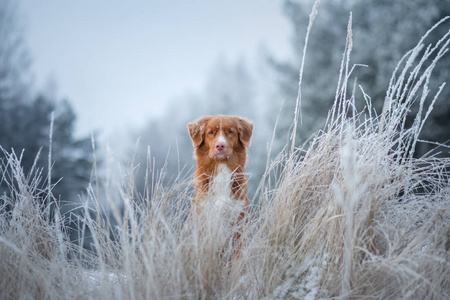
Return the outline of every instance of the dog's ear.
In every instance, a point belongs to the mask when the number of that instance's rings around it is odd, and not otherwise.
[[[206,125],[211,118],[212,117],[204,117],[194,122],[188,124],[188,130],[191,138],[193,142],[194,148],[196,148],[200,146],[203,142],[204,138],[204,134]]]
[[[239,125],[238,128],[239,134],[239,138],[244,147],[250,147],[251,143],[250,139],[251,139],[253,128],[253,124],[248,120],[239,117],[238,121]]]

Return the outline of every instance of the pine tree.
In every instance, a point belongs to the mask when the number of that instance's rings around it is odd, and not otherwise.
[[[450,2],[442,0],[387,1],[340,0],[322,3],[312,29],[308,46],[302,91],[302,110],[303,124],[299,125],[297,141],[303,142],[314,132],[323,128],[326,117],[334,99],[342,55],[344,51],[348,18],[351,11],[353,12],[353,47],[351,63],[367,65],[355,69],[349,82],[361,85],[366,93],[371,96],[376,109],[380,112],[391,76],[398,62],[406,52],[414,47],[425,32],[441,19],[450,14]],[[285,138],[291,131],[291,123],[297,92],[299,62],[275,61],[273,65],[282,78],[279,83],[280,91],[285,95],[286,103],[285,115],[282,119],[289,120],[281,124],[279,137]],[[450,107],[447,100],[450,96],[450,88],[446,87],[441,94],[433,112],[428,121],[428,125],[422,133],[422,139],[444,143],[450,139]],[[293,45],[294,51],[300,56],[302,52],[305,34],[312,5],[311,1],[298,2],[285,1],[285,11],[294,28]],[[443,82],[448,81],[450,73],[450,55],[445,55],[435,69],[432,80],[435,89]],[[450,22],[448,21],[431,33],[427,44],[437,40],[450,29]],[[430,147],[422,143],[416,151],[418,155],[424,154]],[[364,101],[357,85],[356,102],[362,105]]]
[[[18,14],[15,2],[7,0],[0,2],[0,144],[4,151],[0,151],[0,194],[9,193],[10,188],[8,182],[14,184],[14,181],[10,178],[6,161],[7,155],[14,152],[19,158],[22,154],[21,162],[25,175],[30,171],[36,157],[40,153],[37,167],[46,171],[42,173],[47,175],[49,146],[50,127],[53,111],[54,119],[52,138],[52,173],[51,184],[57,183],[52,191],[56,198],[71,202],[77,200],[77,195],[83,192],[89,181],[92,162],[92,149],[89,138],[74,138],[74,128],[76,119],[75,114],[68,101],[59,101],[48,96],[40,95],[34,95],[30,82],[31,74],[29,67],[30,62],[28,52],[24,42],[21,29],[18,25]],[[42,185],[46,184],[43,180]]]

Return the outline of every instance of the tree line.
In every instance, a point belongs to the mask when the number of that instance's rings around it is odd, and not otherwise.
[[[253,193],[265,169],[273,129],[277,131],[271,151],[272,157],[282,151],[285,145],[290,143],[298,85],[299,60],[301,55],[312,1],[294,1],[288,0],[283,3],[286,17],[290,21],[293,30],[291,38],[294,57],[281,59],[269,54],[260,55],[255,67],[244,59],[233,61],[219,61],[213,66],[202,90],[174,98],[164,114],[149,121],[146,126],[131,134],[129,149],[136,153],[136,191],[143,195],[149,154],[157,169],[164,167],[166,183],[170,184],[182,169],[187,178],[195,163],[192,156],[193,150],[186,128],[187,123],[207,114],[235,114],[254,120],[255,126],[249,157],[250,188]],[[353,12],[353,41],[352,63],[357,64],[349,82],[355,83],[356,104],[364,105],[364,94],[370,95],[376,112],[381,113],[387,86],[397,63],[407,51],[415,46],[421,36],[435,23],[450,13],[450,3],[444,0],[384,1],[339,0],[322,4],[311,33],[306,59],[302,96],[302,122],[297,129],[296,146],[304,144],[314,132],[324,128],[326,117],[334,99],[342,56],[344,52],[349,12]],[[29,171],[35,160],[36,154],[41,153],[38,167],[45,169],[48,164],[46,158],[49,148],[49,132],[52,112],[54,114],[52,156],[52,182],[57,182],[53,191],[61,201],[75,202],[85,190],[90,180],[93,161],[92,148],[90,137],[75,138],[74,133],[76,117],[69,101],[54,98],[49,94],[33,92],[30,86],[30,59],[18,21],[17,10],[12,0],[0,2],[0,144],[3,149],[23,156],[22,163],[25,172]],[[446,144],[450,139],[450,107],[448,103],[450,88],[445,87],[422,133],[421,139]],[[432,80],[435,88],[450,77],[450,56],[446,55],[435,69]],[[430,35],[430,41],[436,41],[450,29],[450,22],[446,22]],[[416,155],[423,155],[432,149],[433,145],[423,143],[417,146]],[[0,185],[1,194],[8,193],[6,181],[9,176],[5,176]],[[439,155],[448,156],[448,150],[441,147]],[[5,153],[0,153],[1,164],[5,165]],[[140,137],[139,147],[134,151],[134,143]],[[412,107],[416,112],[419,107]]]
[[[54,185],[52,192],[61,204],[69,204],[77,201],[78,195],[82,193],[88,185],[93,161],[91,139],[87,137],[78,138],[74,135],[76,123],[76,115],[69,101],[62,99],[55,99],[49,92],[35,92],[32,87],[32,77],[30,52],[27,48],[21,25],[16,1],[6,0],[0,2],[0,147],[0,197],[9,195],[12,189],[17,184],[9,174],[7,160],[9,155],[14,155],[20,158],[24,174],[28,175],[34,165],[34,173],[48,174],[48,165],[52,165],[50,184]],[[48,182],[42,180],[41,188],[44,199]],[[50,135],[52,136],[51,150],[51,162],[48,161],[50,146]],[[53,121],[53,130],[50,134],[50,126]]]

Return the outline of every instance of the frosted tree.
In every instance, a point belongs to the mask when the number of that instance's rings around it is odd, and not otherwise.
[[[19,21],[18,14],[17,1],[5,0],[0,2],[0,88],[0,100],[4,102],[25,92],[24,85],[29,84],[31,76],[29,71],[30,61],[30,57],[23,39],[23,29]]]
[[[10,154],[13,150],[18,157],[23,152],[21,163],[26,174],[30,171],[37,155],[39,154],[38,167],[46,170],[48,165],[49,140],[51,117],[54,111],[54,120],[52,138],[52,183],[57,183],[53,190],[55,197],[62,200],[66,204],[77,200],[77,194],[84,193],[89,181],[92,162],[92,148],[90,138],[74,138],[74,129],[76,117],[70,103],[66,101],[56,101],[45,96],[38,96],[29,101],[16,101],[11,109],[4,109],[0,111],[0,146]],[[0,159],[5,159],[5,153],[0,153]],[[2,190],[6,182],[0,182]]]
[[[20,24],[20,15],[15,1],[6,0],[0,2],[0,146],[5,151],[0,151],[0,194],[9,192],[8,182],[14,181],[9,176],[7,162],[7,156],[13,153],[21,158],[21,164],[26,175],[31,170],[36,157],[40,153],[37,165],[38,169],[47,169],[48,161],[50,127],[52,112],[54,112],[53,141],[51,183],[57,183],[53,190],[55,198],[70,202],[78,199],[77,194],[83,193],[89,181],[92,162],[92,150],[90,138],[74,138],[74,129],[76,116],[69,102],[54,99],[44,93],[36,95],[32,88],[32,74],[29,67],[31,62],[28,50],[25,43],[22,28]],[[47,174],[46,170],[43,174]]]
[[[302,88],[302,123],[298,128],[297,141],[304,142],[314,131],[322,129],[335,94],[342,55],[344,51],[349,12],[353,11],[353,41],[352,64],[367,65],[356,67],[349,82],[354,83],[356,78],[357,103],[364,103],[358,84],[361,85],[366,93],[371,96],[375,106],[380,112],[391,75],[402,56],[415,45],[423,34],[440,19],[450,14],[450,2],[438,0],[386,1],[339,0],[324,3],[321,5],[310,36]],[[299,57],[302,51],[309,14],[313,1],[285,1],[285,11],[293,26],[294,32],[292,42],[294,50],[298,57],[291,61],[277,61],[273,63],[281,78],[279,83],[280,91],[285,95],[286,103],[283,121],[280,125],[280,138],[287,139],[292,121],[298,83]],[[422,133],[422,139],[444,142],[450,139],[450,111],[447,99],[450,95],[448,86],[442,93],[429,120],[428,126]],[[447,54],[436,68],[432,82],[438,85],[450,77],[450,58]],[[448,22],[434,31],[426,43],[435,41],[450,29]],[[424,153],[428,148],[421,144],[420,154]]]
[[[255,118],[254,102],[255,94],[254,80],[244,60],[241,59],[234,63],[229,65],[225,60],[221,60],[214,66],[205,88],[202,99],[202,105],[206,111],[206,114],[244,115],[250,118]]]

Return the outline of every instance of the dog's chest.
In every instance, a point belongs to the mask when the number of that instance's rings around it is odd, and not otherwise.
[[[224,164],[220,164],[212,175],[209,182],[208,191],[203,200],[199,204],[201,207],[202,216],[205,216],[201,220],[203,229],[208,231],[218,242],[222,243],[224,247],[230,245],[237,226],[240,215],[244,212],[245,202],[241,200],[234,199],[232,189],[233,180],[235,176],[231,170]]]
[[[232,193],[231,189],[233,180],[233,172],[224,164],[219,164],[219,165],[210,183],[208,195],[206,201],[209,205],[212,208],[219,212],[232,213],[233,215],[242,211],[245,202],[234,199]]]
[[[210,195],[216,197],[223,198],[221,197],[227,198],[231,198],[231,189],[232,177],[232,173],[229,169],[225,164],[219,164],[215,173],[211,180],[210,187],[209,186]]]

